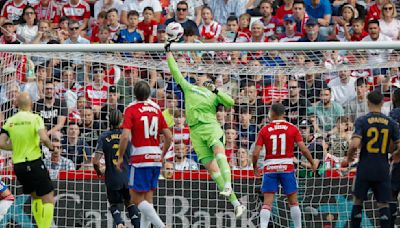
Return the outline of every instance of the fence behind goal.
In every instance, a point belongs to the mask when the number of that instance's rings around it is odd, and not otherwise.
[[[254,178],[250,161],[257,133],[268,121],[268,109],[273,102],[281,102],[287,107],[286,119],[300,128],[307,146],[319,163],[318,174],[312,174],[307,168],[307,161],[296,151],[298,192],[304,227],[348,227],[352,206],[351,187],[357,164],[348,169],[339,167],[340,161],[346,156],[355,118],[367,112],[365,96],[368,92],[375,89],[382,91],[385,96],[384,112],[388,113],[392,108],[391,95],[400,85],[398,43],[362,44],[304,44],[273,44],[263,45],[255,44],[232,46],[195,45],[191,46],[173,45],[174,54],[183,74],[194,85],[212,77],[219,89],[225,91],[235,99],[235,106],[230,109],[218,107],[217,118],[226,134],[226,152],[233,171],[234,187],[241,202],[247,206],[249,212],[239,220],[235,219],[232,206],[220,196],[213,181],[198,161],[189,139],[190,133],[185,122],[183,94],[173,81],[165,62],[165,55],[160,45],[137,46],[120,45],[98,46],[37,46],[25,45],[12,48],[2,46],[0,69],[1,85],[0,94],[2,123],[18,110],[12,102],[19,91],[28,91],[35,100],[35,111],[44,118],[48,130],[60,127],[60,131],[53,132],[52,137],[60,137],[63,148],[61,156],[70,159],[74,166],[60,167],[57,154],[50,154],[45,147],[43,151],[56,191],[54,227],[112,227],[112,218],[108,210],[104,182],[95,175],[90,164],[98,136],[108,128],[108,113],[110,109],[123,109],[134,100],[133,87],[138,80],[147,80],[152,88],[151,98],[161,106],[174,134],[174,145],[167,155],[168,161],[165,165],[154,200],[155,207],[169,227],[258,227],[262,198],[260,191],[261,179]],[[34,227],[34,221],[30,211],[30,196],[20,194],[22,189],[12,174],[11,153],[1,150],[0,164],[1,176],[16,196],[15,203],[0,223],[1,227]],[[290,210],[285,197],[279,194],[274,202],[271,227],[290,227]],[[371,193],[365,205],[362,227],[374,227],[378,225],[379,216]],[[50,104],[47,108],[40,105],[42,100]],[[53,97],[61,101],[52,104]],[[62,120],[60,116],[66,116],[65,124]]]

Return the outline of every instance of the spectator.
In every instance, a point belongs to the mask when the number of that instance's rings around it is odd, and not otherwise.
[[[239,21],[239,27],[238,32],[242,32],[246,34],[249,38],[251,35],[250,29],[251,15],[246,13],[241,15],[240,14]]]
[[[358,18],[359,17],[358,12],[352,5],[348,4],[347,4],[342,7],[341,16],[342,17],[335,17],[333,18],[334,22],[333,30],[333,34],[336,34],[336,39],[342,42],[346,40],[346,34],[345,29],[349,32],[349,27],[351,27],[351,22],[352,22],[354,18]]]
[[[125,29],[125,26],[119,23],[119,19],[118,10],[114,8],[113,8],[107,11],[107,17],[108,27],[110,32],[110,36],[112,40],[117,40],[117,35],[115,35],[121,31],[121,30]],[[128,17],[128,23],[135,24],[136,24],[135,30],[137,28],[138,20],[138,15],[137,13],[137,17],[135,21],[133,17],[131,22],[129,19],[129,14]]]
[[[103,65],[99,64],[94,64],[91,71],[93,74],[93,82],[87,85],[86,84],[85,90],[84,88],[87,101],[90,102],[91,106],[96,112],[100,111],[101,106],[107,101],[107,95],[108,87],[109,86],[104,83],[103,79],[105,75],[105,68]]]
[[[312,18],[315,19],[318,25],[326,27],[329,26],[331,20],[331,16],[332,12],[331,7],[329,0],[306,0],[304,1],[307,14]]]
[[[4,115],[2,116],[4,120],[5,121],[16,113],[18,112],[17,104],[16,103],[16,98],[20,92],[20,87],[16,82],[12,82],[5,86],[5,91],[3,92],[5,97],[1,99],[4,101],[1,105],[1,113]]]
[[[364,29],[364,19],[362,18],[355,18],[354,20],[353,18],[351,25],[351,30],[348,26],[344,26],[344,31],[345,37],[347,41],[361,41],[364,37],[368,36],[368,34]]]
[[[179,13],[178,6],[179,5],[184,2],[187,3],[187,13],[188,11],[187,17],[188,19],[193,21],[198,25],[200,24],[202,19],[201,16],[201,10],[203,6],[204,5],[202,0],[170,0],[170,3],[168,16],[169,18],[173,18],[177,16],[176,13]]]
[[[306,33],[304,37],[298,40],[300,42],[322,42],[326,41],[325,37],[323,36],[319,33],[320,29],[320,27],[316,19],[311,18],[307,20],[306,25]]]
[[[82,26],[79,26],[79,22],[74,20],[71,20],[68,25],[69,37],[66,41],[61,40],[61,43],[68,44],[90,44],[90,41],[83,37],[81,37],[80,32],[82,28]]]
[[[13,22],[9,20],[5,20],[4,19],[3,24],[1,27],[1,33],[4,35],[0,36],[0,44],[19,44],[21,43],[17,38],[15,27]]]
[[[119,103],[123,103],[125,107],[135,100],[132,88],[133,88],[136,83],[140,80],[138,71],[139,72],[137,67],[127,66],[125,66],[124,69],[123,73],[123,77],[121,77],[117,83],[117,89],[120,93],[120,98]]]
[[[330,150],[332,155],[339,158],[343,158],[345,157],[348,150],[353,131],[352,127],[348,126],[349,119],[346,117],[338,117],[336,121],[336,125],[334,129],[330,132],[329,141],[331,146],[331,150]]]
[[[262,16],[260,20],[263,26],[264,34],[265,38],[276,34],[281,35],[279,34],[283,32],[281,28],[277,28],[281,26],[280,20],[275,17],[272,16],[273,8],[273,7],[272,3],[268,0],[262,0],[260,3],[260,12]],[[253,21],[252,30],[253,28],[254,23]]]
[[[197,39],[199,37],[196,35],[196,31],[192,27],[188,27],[190,28],[185,29],[183,38],[185,43],[201,43],[201,41]],[[201,57],[203,56],[204,52],[202,51],[185,51],[187,52],[182,52],[183,55],[188,58],[190,63],[201,63],[202,59]]]
[[[162,10],[161,5],[159,0],[126,0],[123,5],[122,7],[121,18],[120,20],[122,24],[128,25],[128,12],[134,10],[138,12],[139,16],[138,20],[143,20],[143,11],[145,7],[152,7],[154,11],[154,16],[155,20],[159,23],[161,18],[161,12]]]
[[[2,6],[0,16],[0,26],[5,26],[5,21],[8,20],[12,22],[10,23],[13,23],[19,20],[22,16],[23,10],[29,3],[25,0],[9,0]]]
[[[267,113],[261,99],[257,95],[257,90],[255,82],[253,81],[247,80],[249,81],[246,81],[241,92],[237,102],[239,105],[235,107],[236,111],[236,113],[239,113],[240,109],[240,107],[244,107],[244,106],[248,107],[252,117],[251,118],[251,123],[262,124],[264,123],[264,118]]]
[[[238,17],[244,13],[245,13],[246,9],[245,5],[246,5],[247,1],[245,0],[236,0],[234,1],[209,1],[208,4],[211,10],[214,14],[214,20],[219,23],[222,24],[226,22],[228,17],[232,15]]]
[[[335,124],[337,119],[339,116],[343,116],[344,112],[344,111],[340,104],[339,104],[332,100],[331,88],[323,88],[320,94],[321,100],[313,106],[307,108],[307,114],[310,115],[315,115],[318,119],[319,126],[323,131],[328,132],[333,128]]]
[[[165,30],[166,28],[166,26],[162,24],[160,26],[160,23],[157,27],[157,43],[164,43],[166,42],[168,37]]]
[[[292,79],[288,81],[289,96],[287,99],[283,100],[282,104],[286,107],[285,114],[287,121],[288,121],[295,125],[298,125],[301,119],[305,117],[307,113],[307,107],[311,107],[311,103],[307,99],[300,95],[300,87],[298,81],[299,80]]]
[[[29,5],[23,9],[22,17],[20,19],[20,24],[17,25],[17,31],[16,29],[17,38],[24,43],[28,44],[32,42],[37,35],[38,31],[37,21],[35,11],[33,7]]]
[[[310,120],[306,118],[306,119],[301,120],[298,124],[299,125],[299,129],[303,138],[303,141],[306,143],[304,144],[308,144],[314,141],[315,137],[314,136],[314,129],[313,124]]]
[[[350,100],[349,100],[345,103],[343,105],[345,112],[346,115],[351,117],[353,121],[354,120],[355,120],[359,117],[364,115],[368,113],[367,96],[366,98],[368,91],[368,81],[364,78],[357,78],[356,83],[355,81],[356,91],[357,96]]]
[[[248,36],[248,34],[243,32],[239,32],[239,25],[238,18],[234,16],[230,16],[227,20],[226,26],[223,27],[219,41],[222,42],[228,43],[241,42],[250,42],[250,36]]]
[[[173,138],[174,142],[184,143],[185,145],[189,145],[190,143],[190,135],[189,128],[186,123],[186,119],[185,114],[182,110],[179,109],[175,109],[173,112],[175,125],[173,127]]]
[[[389,2],[389,0],[376,0],[374,4],[370,6],[367,14],[365,18],[366,24],[367,25],[370,20],[379,20],[381,17],[381,11],[385,3]]]
[[[119,31],[116,35],[114,41],[116,43],[140,43],[144,42],[144,37],[142,31],[138,30],[139,16],[138,12],[136,11],[129,11],[128,15],[127,13],[128,20],[127,24],[127,28]]]
[[[293,4],[293,16],[295,17],[296,25],[296,32],[304,34],[306,33],[305,27],[306,29],[306,23],[309,17],[305,10],[305,5],[304,1],[300,0],[295,0]]]
[[[214,17],[213,12],[211,8],[207,6],[204,6],[202,10],[202,22],[200,26],[199,27],[200,38],[202,42],[210,43],[218,41],[217,40],[221,34],[221,30],[222,28],[220,24],[214,20]]]
[[[45,90],[44,99],[41,99],[34,103],[34,111],[43,118],[47,130],[47,134],[50,135],[54,132],[61,131],[64,127],[68,113],[67,105],[64,100],[62,100],[55,98],[55,90],[54,83],[48,80],[45,85]]]
[[[239,123],[239,127],[238,131],[240,147],[248,148],[249,149],[256,139],[256,134],[258,131],[257,126],[255,123],[251,123],[251,120],[250,122],[252,116],[250,112],[249,107],[242,107],[240,108]]]
[[[285,15],[292,15],[293,13],[293,5],[294,1],[292,0],[283,0],[283,4],[277,9],[275,17],[282,21],[284,20]]]
[[[381,33],[379,21],[377,20],[370,20],[368,23],[368,33],[369,35],[363,38],[362,41],[373,41],[377,42],[386,41],[391,41],[393,40],[389,37]],[[368,62],[376,64],[377,63],[383,63],[387,61],[388,59],[388,54],[393,50],[387,49],[369,49],[367,50],[368,56]],[[373,73],[375,75],[382,73],[375,70]]]
[[[36,36],[31,42],[31,43],[36,44],[47,44],[50,40],[55,39],[55,37],[60,40],[64,40],[64,35],[60,33],[64,32],[61,30],[59,30],[56,32],[61,34],[55,34],[53,30],[51,29],[50,24],[48,21],[39,21],[38,26],[38,30]]]
[[[119,94],[115,86],[110,86],[108,92],[108,102],[107,102],[102,106],[100,114],[100,118],[104,123],[108,123],[108,120],[110,111],[118,109],[122,114],[124,111],[124,105],[120,103],[118,103],[119,98]]]
[[[198,170],[199,168],[197,163],[193,160],[188,158],[187,155],[187,151],[188,149],[186,144],[177,142],[174,145],[174,166],[175,170],[183,171],[186,170]]]
[[[286,99],[287,99],[288,95],[287,75],[285,75],[283,71],[279,71],[274,77],[274,82],[264,88],[262,101],[267,104],[271,104],[277,102],[281,102]]]
[[[295,42],[299,40],[299,39],[303,37],[303,33],[300,33],[296,32],[296,21],[294,16],[290,14],[288,14],[284,16],[284,33],[280,35],[279,40],[279,42]]]
[[[94,119],[94,112],[91,108],[87,108],[83,110],[83,120],[81,124],[79,124],[81,135],[80,135],[89,146],[90,147],[90,151],[92,151],[96,148],[98,136],[101,134],[101,130],[105,129],[105,128],[101,121],[97,120]]]
[[[198,36],[199,37],[200,36],[199,29],[195,21],[189,19],[188,14],[189,5],[188,4],[186,1],[182,1],[178,2],[176,9],[175,17],[169,19],[164,23],[167,25],[172,22],[177,22],[181,24],[184,29],[184,33],[185,32],[190,29],[194,31],[194,35]],[[201,16],[201,12],[203,11],[200,11],[200,18]]]
[[[61,155],[62,149],[61,145],[60,140],[56,138],[52,138],[51,140],[53,145],[54,150],[52,151],[50,156],[49,158],[45,158],[43,161],[46,167],[49,171],[51,179],[57,179],[58,177],[58,172],[61,171],[66,171],[75,170],[75,165],[72,160],[69,159]]]
[[[62,83],[58,83],[55,87],[55,98],[65,100],[68,108],[71,108],[76,106],[76,102],[78,97],[84,94],[84,87],[77,82],[76,83],[75,77],[75,73],[72,67],[67,66],[63,68],[62,73],[62,78],[61,76]]]
[[[94,5],[94,14],[96,21],[98,18],[98,16],[100,12],[107,12],[113,8],[117,10],[117,15],[121,15],[122,8],[123,4],[123,1],[119,0],[98,0]],[[119,18],[118,19],[119,21]]]
[[[69,27],[70,19],[68,19],[68,18],[64,16],[60,18],[59,29],[58,31],[57,31],[60,38],[60,42],[69,38],[70,33],[69,31]]]
[[[143,21],[139,22],[138,27],[139,30],[143,31],[144,38],[144,42],[147,43],[154,43],[156,42],[157,32],[157,27],[158,23],[157,22],[154,18],[154,10],[150,7],[146,7],[143,13],[144,17]]]
[[[61,155],[62,156],[67,158],[73,161],[75,165],[76,169],[78,169],[79,170],[84,163],[89,163],[91,158],[91,150],[88,145],[83,139],[82,137],[79,137],[80,133],[80,130],[77,124],[71,122],[68,126],[67,131],[67,135],[63,139],[61,144],[63,149]]]
[[[235,156],[238,148],[237,146],[238,144],[238,130],[235,126],[234,124],[226,124],[224,128],[225,130],[226,139],[225,152],[227,159],[229,163],[232,167],[236,165],[237,163],[236,164],[237,157]]]
[[[260,21],[254,21],[251,26],[251,33],[250,42],[268,42],[268,38],[265,34],[264,24]]]
[[[381,34],[385,35],[392,39],[393,40],[399,40],[400,36],[400,21],[396,18],[397,16],[397,11],[394,3],[393,2],[389,2],[384,4],[382,9],[383,11],[381,15],[381,19],[379,19],[379,23],[381,31]]]
[[[107,26],[103,26],[99,28],[98,41],[101,44],[109,44],[113,43],[111,39],[111,34],[108,27]]]
[[[58,23],[60,22],[60,12],[58,7],[54,0],[41,0],[38,2],[39,3],[34,5],[34,7],[36,15],[36,19],[39,21],[46,21],[50,24],[51,28],[55,28],[58,27]]]
[[[174,176],[174,172],[175,168],[174,167],[174,163],[170,161],[166,161],[165,163],[164,161],[163,169],[161,170],[161,174],[163,178],[168,179],[172,179]]]
[[[91,14],[90,8],[89,4],[85,1],[79,0],[69,0],[66,4],[62,6],[61,11],[61,16],[65,16],[69,19],[74,21],[74,23],[69,22],[69,28],[75,28],[77,29],[76,33],[78,34],[83,33],[85,33],[85,31],[88,27],[88,22],[90,18]]]
[[[101,11],[97,16],[96,20],[91,24],[91,28],[92,30],[90,38],[91,43],[99,43],[99,31],[101,27],[107,27],[108,35],[107,40],[110,40],[111,36],[107,26],[108,25],[107,16],[107,12],[103,11]]]
[[[237,153],[238,153],[237,165],[232,168],[232,170],[253,170],[252,164],[251,164],[248,151],[246,148],[240,148]]]
[[[339,77],[337,77],[329,82],[328,85],[331,89],[332,93],[332,99],[338,103],[342,105],[348,101],[351,100],[356,97],[356,93],[355,86],[356,78],[351,77],[351,71],[349,70],[341,70],[343,71],[339,71]]]
[[[178,105],[178,100],[176,95],[172,93],[168,93],[166,97],[166,102],[164,111],[162,112],[167,124],[167,126],[171,128],[172,127],[175,125],[174,116],[173,110],[177,109]]]

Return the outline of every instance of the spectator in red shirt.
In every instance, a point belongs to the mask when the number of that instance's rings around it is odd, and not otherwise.
[[[23,10],[28,4],[29,3],[25,0],[8,0],[2,7],[0,17],[0,26],[3,26],[4,23],[6,19],[7,19],[13,22],[18,21],[22,16]]]
[[[89,4],[82,0],[70,0],[62,7],[61,11],[61,15],[66,17],[72,20],[77,20],[80,26],[79,29],[79,33],[81,32],[85,32],[85,31],[88,27],[88,22],[90,18],[90,8]]]
[[[246,13],[241,15],[240,14],[239,21],[239,32],[242,32],[246,34],[250,37],[251,35],[250,27],[251,15]]]
[[[346,25],[345,28],[345,36],[348,41],[361,41],[364,37],[368,36],[368,34],[364,29],[364,19],[362,18],[356,18],[352,20],[352,33],[349,32],[349,29]]]
[[[90,39],[91,43],[98,43],[99,41],[99,31],[100,27],[105,26],[107,26],[107,12],[103,11],[101,11],[97,16],[97,18],[93,24],[92,27],[92,33]]]
[[[293,12],[292,10],[294,1],[292,0],[283,0],[283,2],[284,4],[280,6],[277,10],[275,17],[279,19],[279,20],[283,20],[285,15],[290,14],[294,13]]]
[[[89,101],[96,114],[100,111],[102,105],[106,102],[107,102],[108,94],[108,87],[104,82],[103,78],[105,77],[105,68],[102,64],[97,64],[92,66],[93,78],[93,82],[89,84],[85,87],[85,93],[87,101]]]
[[[39,4],[34,5],[35,13],[36,11],[37,20],[42,21],[42,20],[51,22],[51,27],[54,28],[58,27],[58,23],[60,22],[60,12],[58,7],[56,3],[52,0],[40,0]]]
[[[271,84],[265,87],[262,101],[267,104],[273,104],[271,103],[281,102],[285,99],[287,99],[288,95],[287,76],[282,72],[281,72],[276,75],[274,79],[275,79],[274,83]]]
[[[139,22],[138,27],[139,30],[143,31],[143,32],[145,43],[155,43],[157,39],[157,27],[158,23],[157,22],[154,18],[154,11],[152,7],[145,7],[143,11],[143,17],[144,17],[143,21]]]
[[[226,141],[225,152],[227,159],[231,166],[232,166],[236,165],[235,160],[236,162],[236,158],[235,155],[238,148],[237,145],[238,134],[238,130],[236,128],[233,124],[227,124],[225,127]]]

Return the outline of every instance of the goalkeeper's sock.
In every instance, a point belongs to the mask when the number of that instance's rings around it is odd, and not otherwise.
[[[379,209],[380,217],[380,227],[383,228],[389,228],[390,226],[390,219],[391,221],[390,211],[389,207],[384,207]]]
[[[241,204],[238,200],[235,193],[232,193],[229,197],[229,202],[235,207],[241,205]]]
[[[136,205],[132,204],[127,207],[128,215],[129,219],[131,220],[131,224],[136,228],[140,228],[140,223],[141,219],[140,216],[140,212]]]
[[[271,207],[267,205],[263,205],[262,209],[260,213],[260,228],[268,228],[269,221],[270,219],[271,211]]]
[[[120,224],[124,224],[122,219],[121,217],[121,213],[117,205],[116,204],[112,204],[114,205],[111,205],[109,209],[114,220],[115,225],[118,226]]]
[[[35,199],[33,199],[32,206],[31,210],[36,222],[37,226],[40,228],[42,227],[42,218],[43,204],[41,199],[39,198]]]
[[[53,220],[54,210],[54,204],[50,203],[45,203],[43,204],[42,213],[42,224],[43,228],[50,228],[51,224]]]
[[[393,228],[394,228],[395,223],[397,216],[397,203],[395,202],[391,202],[389,203],[391,216],[390,223],[390,227]]]
[[[362,206],[360,205],[353,205],[351,216],[351,227],[354,228],[360,228],[361,224],[362,216]]]
[[[226,155],[222,153],[218,153],[216,156],[216,160],[218,164],[222,176],[224,180],[224,188],[232,188],[231,179],[231,171]]]
[[[301,218],[301,211],[298,205],[294,205],[296,206],[291,206],[290,209],[290,214],[293,221],[294,225],[295,228],[300,228],[302,227]]]
[[[165,226],[165,225],[160,218],[154,208],[150,203],[146,201],[142,201],[138,206],[138,209],[141,211],[142,215],[142,216],[146,216],[149,221],[156,227],[154,228],[164,228]]]
[[[211,174],[212,179],[213,179],[217,186],[219,191],[223,191],[225,186],[225,183],[223,178],[220,172],[215,172]]]

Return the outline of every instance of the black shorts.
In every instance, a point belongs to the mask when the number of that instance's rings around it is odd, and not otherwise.
[[[130,196],[129,189],[126,187],[124,187],[118,190],[108,190],[108,187],[107,190],[107,198],[110,204],[118,204],[126,202],[127,204],[130,200]]]
[[[391,183],[389,179],[384,181],[372,181],[360,180],[356,177],[353,187],[353,194],[359,199],[366,200],[368,197],[368,193],[369,189],[372,189],[375,198],[376,198],[377,202],[384,203],[390,202],[392,200],[392,196]]]
[[[15,164],[14,165],[14,171],[17,179],[23,187],[23,194],[30,194],[35,192],[37,196],[43,196],[53,191],[54,189],[52,182],[49,176],[49,173],[42,160],[38,158],[37,160]]]

